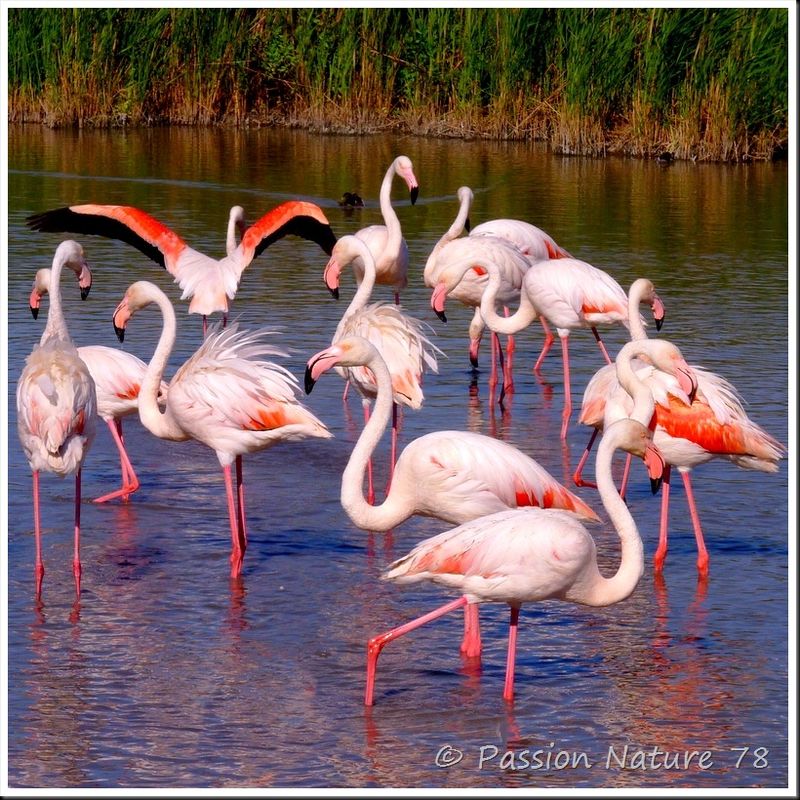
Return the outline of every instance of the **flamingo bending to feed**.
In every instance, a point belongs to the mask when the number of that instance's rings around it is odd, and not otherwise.
[[[689,366],[697,384],[697,390],[683,398],[678,391],[663,392],[665,377],[653,355],[652,340],[638,340],[626,344],[617,356],[616,367],[620,386],[606,404],[604,426],[624,416],[631,416],[654,428],[654,441],[664,455],[666,464],[660,521],[659,544],[654,557],[655,573],[662,573],[668,544],[669,480],[672,466],[676,466],[682,477],[698,550],[697,567],[700,577],[707,577],[709,570],[709,558],[695,501],[690,475],[691,468],[716,458],[728,460],[743,468],[773,473],[777,472],[779,460],[785,456],[786,448],[747,416],[736,389],[721,376],[694,365]],[[635,369],[634,358],[644,354],[655,366]],[[651,412],[649,404],[654,398],[654,406]]]
[[[433,287],[432,306],[438,317],[446,323],[445,307],[447,298],[451,297],[476,310],[470,326],[470,360],[474,367],[477,363],[477,350],[483,325],[487,322],[480,308],[482,299],[489,284],[490,267],[497,276],[495,294],[505,306],[518,299],[524,276],[531,265],[528,259],[515,245],[504,239],[486,236],[474,238],[470,236],[453,239],[443,246],[436,257],[436,268],[428,276],[425,282]],[[490,375],[490,387],[497,384],[496,359],[499,349],[499,339],[495,334],[492,338],[492,367]],[[506,362],[504,373],[504,391],[513,389],[510,358]],[[481,325],[476,324],[476,319],[481,319]],[[509,349],[514,350],[509,340]],[[494,333],[499,332],[490,325]]]
[[[588,443],[573,475],[573,480],[577,486],[593,486],[595,485],[582,479],[582,471],[598,433],[602,430],[606,400],[616,389],[618,385],[615,364],[606,364],[596,372],[587,385],[583,396],[581,410],[578,422],[594,428]],[[653,283],[649,279],[639,278],[631,285],[628,295],[628,320],[631,340],[643,340],[648,337],[638,307],[643,303],[650,304],[657,331],[661,330],[665,315],[663,303],[656,293]],[[620,493],[624,499],[631,458],[629,453],[626,457],[626,462]]]
[[[458,524],[499,511],[528,506],[564,509],[587,521],[600,521],[594,511],[576,495],[566,489],[535,461],[510,444],[484,435],[462,431],[438,431],[418,437],[404,448],[396,464],[390,490],[383,503],[375,507],[363,497],[364,477],[368,462],[388,424],[392,400],[391,376],[384,360],[372,343],[358,336],[349,336],[336,341],[332,346],[314,355],[308,362],[305,375],[305,389],[309,394],[320,375],[334,367],[364,367],[371,372],[377,385],[377,398],[374,411],[352,452],[342,478],[341,503],[352,522],[360,528],[371,531],[388,531],[414,515],[425,515]],[[480,654],[480,635],[476,615],[471,618],[465,613],[465,638],[461,649],[468,655]]]
[[[367,245],[374,258],[376,271],[376,283],[393,287],[395,304],[400,305],[400,291],[406,288],[409,257],[407,244],[402,235],[400,222],[391,204],[391,189],[394,176],[398,175],[404,179],[409,190],[412,206],[416,203],[419,191],[418,182],[414,174],[411,160],[406,155],[399,155],[389,166],[382,182],[380,192],[380,206],[385,225],[369,225],[354,234]],[[361,259],[356,259],[354,266],[356,277],[359,282],[364,278],[365,266]]]
[[[377,660],[382,649],[389,642],[459,607],[484,602],[505,602],[511,606],[507,667],[503,696],[506,701],[513,701],[517,624],[522,603],[554,599],[591,606],[605,606],[621,602],[631,595],[643,574],[644,562],[643,546],[635,521],[617,492],[611,474],[611,463],[615,449],[622,448],[644,459],[656,492],[663,469],[663,459],[652,443],[650,430],[634,420],[625,419],[606,428],[597,453],[596,472],[602,502],[620,538],[621,556],[619,568],[612,578],[603,577],[598,567],[595,541],[575,515],[559,510],[535,508],[504,511],[479,518],[421,542],[407,555],[391,564],[383,577],[401,584],[431,581],[462,592],[461,597],[417,619],[370,639],[368,647],[365,705],[372,705]]]
[[[40,596],[44,570],[42,557],[39,503],[39,472],[46,471],[60,476],[75,475],[73,572],[77,594],[80,595],[81,564],[80,559],[80,509],[82,465],[95,435],[97,412],[95,385],[87,367],[81,359],[69,335],[62,309],[59,283],[63,266],[68,263],[78,274],[88,269],[83,250],[77,242],[69,240],[61,243],[56,250],[52,266],[51,304],[47,324],[39,343],[28,357],[17,386],[17,426],[19,438],[33,474],[33,488],[36,595]]]
[[[121,419],[138,412],[138,395],[147,365],[134,355],[114,348],[98,345],[89,345],[77,347],[78,355],[88,368],[95,384],[97,401],[97,414],[108,426],[120,456],[121,478],[122,484],[120,489],[94,499],[94,503],[102,503],[118,498],[127,501],[132,493],[138,490],[140,484],[125,447]],[[49,292],[51,281],[51,269],[44,268],[37,271],[29,302],[32,315],[37,319],[42,296]],[[163,381],[159,392],[162,398],[166,395],[167,385]],[[83,299],[88,295],[88,288],[81,288]]]
[[[436,354],[441,352],[424,334],[425,324],[401,311],[397,305],[377,303],[368,305],[376,274],[373,256],[366,244],[356,236],[343,236],[337,242],[324,271],[324,280],[330,292],[338,297],[340,276],[343,268],[357,260],[362,263],[364,270],[362,279],[333,336],[333,344],[346,336],[359,335],[372,342],[380,352],[389,369],[394,403],[417,410],[422,406],[424,399],[422,387],[423,374],[426,368],[434,372],[438,370]],[[361,394],[365,420],[369,420],[369,403],[378,395],[373,373],[361,366],[337,370]],[[396,459],[397,439],[397,423],[395,406],[393,418],[390,476]],[[369,489],[370,503],[374,500],[371,468],[369,474]]]
[[[152,303],[158,305],[163,317],[162,332],[142,383],[139,395],[139,416],[143,425],[159,438],[176,441],[196,439],[214,450],[223,469],[232,542],[230,562],[232,579],[240,574],[247,540],[244,489],[242,473],[242,454],[266,449],[283,441],[297,441],[308,437],[331,438],[329,431],[311,412],[298,402],[299,389],[293,376],[283,366],[264,360],[260,356],[285,356],[284,352],[263,342],[263,337],[274,332],[269,330],[239,331],[236,323],[225,329],[215,327],[197,350],[178,370],[170,382],[163,413],[158,404],[158,391],[176,336],[175,312],[167,296],[151,282],[139,281],[130,286],[113,314],[113,324],[118,337],[122,342],[127,321],[137,312]],[[236,502],[230,467],[236,462]]]
[[[189,313],[202,314],[204,335],[207,329],[207,316],[218,311],[224,314],[223,325],[227,319],[228,301],[235,297],[243,271],[262,251],[279,239],[291,234],[315,241],[329,255],[336,239],[322,210],[313,203],[302,201],[288,201],[270,211],[245,230],[239,245],[235,244],[235,229],[244,227],[244,215],[240,206],[233,207],[230,212],[225,257],[218,260],[194,250],[169,228],[145,212],[129,206],[88,204],[71,206],[48,211],[28,217],[25,223],[34,230],[49,232],[69,232],[96,235],[127,242],[167,270],[183,290],[182,299],[190,298]]]

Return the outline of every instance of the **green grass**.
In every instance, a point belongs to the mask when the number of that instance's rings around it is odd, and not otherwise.
[[[549,140],[561,152],[598,154],[614,152],[648,155],[667,148],[680,157],[721,160],[766,159],[786,152],[788,137],[788,10],[766,8],[661,8],[631,9],[425,8],[101,9],[8,9],[9,120],[43,122],[50,125],[235,124],[296,124],[328,130],[368,131],[395,128],[419,133]]]

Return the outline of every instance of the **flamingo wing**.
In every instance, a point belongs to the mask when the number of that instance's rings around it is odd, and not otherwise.
[[[319,206],[305,201],[288,201],[273,209],[259,219],[245,231],[241,244],[245,266],[273,243],[288,235],[295,235],[317,243],[327,255],[331,254],[336,238],[326,217]]]
[[[177,258],[186,246],[185,242],[169,228],[145,212],[130,206],[86,204],[56,209],[29,216],[26,220],[26,225],[33,230],[47,232],[68,232],[100,236],[125,242],[133,246],[149,258],[175,275]]]

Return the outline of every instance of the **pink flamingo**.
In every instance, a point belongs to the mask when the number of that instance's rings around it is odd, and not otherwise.
[[[374,258],[376,271],[376,283],[393,287],[395,304],[400,305],[400,291],[406,288],[409,257],[407,244],[402,235],[399,219],[391,204],[391,189],[394,176],[398,175],[404,179],[409,190],[412,206],[416,203],[419,190],[418,182],[414,174],[411,160],[406,155],[399,155],[389,166],[382,182],[380,192],[380,206],[385,225],[372,225],[361,229],[354,234],[367,245]],[[357,258],[353,265],[359,284],[363,278],[365,267],[361,259]]]
[[[139,394],[139,416],[143,425],[159,438],[176,441],[195,439],[213,449],[223,469],[232,542],[231,578],[239,577],[247,541],[245,505],[241,455],[265,449],[284,441],[294,441],[310,437],[331,438],[327,428],[297,400],[298,389],[296,380],[285,368],[258,357],[284,355],[283,351],[262,342],[271,330],[239,331],[236,323],[227,328],[215,327],[197,350],[178,370],[170,382],[163,413],[158,404],[158,391],[176,336],[175,312],[167,296],[151,282],[139,281],[130,286],[113,314],[113,324],[118,337],[122,342],[128,319],[143,308],[154,302],[162,312],[163,326],[159,341],[147,369]],[[231,467],[236,462],[236,502],[234,498]]]
[[[666,463],[660,522],[659,544],[654,559],[655,573],[662,573],[668,545],[669,480],[672,466],[676,466],[681,474],[684,485],[698,550],[697,569],[701,578],[707,578],[709,570],[709,559],[690,478],[691,468],[716,458],[728,460],[741,467],[771,473],[777,472],[779,462],[786,452],[785,447],[748,417],[736,389],[721,376],[694,365],[690,368],[697,380],[697,391],[684,398],[672,388],[666,394],[662,388],[665,378],[652,352],[652,340],[638,340],[626,344],[617,356],[616,367],[620,386],[606,404],[604,426],[624,416],[631,416],[654,428],[654,441],[664,455]],[[632,359],[643,354],[652,361],[655,367],[636,370]],[[649,403],[654,400],[654,407],[651,412]]]
[[[417,619],[369,639],[365,704],[372,706],[377,660],[383,647],[391,641],[457,608],[483,602],[506,602],[511,608],[506,676],[503,695],[506,701],[513,701],[516,641],[520,606],[524,603],[552,599],[592,606],[606,606],[623,601],[633,593],[644,571],[643,545],[634,519],[616,491],[611,474],[611,460],[616,449],[622,448],[644,459],[656,492],[663,469],[663,459],[652,444],[650,431],[638,422],[626,419],[606,428],[597,453],[597,480],[603,504],[621,540],[621,558],[619,568],[613,577],[605,578],[598,568],[595,541],[580,521],[572,514],[561,510],[534,508],[507,510],[479,518],[421,542],[409,554],[390,565],[383,578],[403,584],[428,580],[462,592],[461,597]]]
[[[361,434],[342,477],[341,503],[352,522],[360,528],[371,531],[388,531],[414,515],[430,516],[457,524],[506,509],[528,506],[565,509],[588,521],[600,521],[594,511],[576,495],[566,489],[534,460],[507,443],[487,436],[465,431],[437,431],[415,439],[404,448],[397,461],[390,490],[383,503],[377,506],[365,500],[363,493],[364,476],[368,462],[387,426],[392,404],[392,379],[384,359],[372,343],[358,336],[349,336],[335,341],[333,345],[311,357],[306,368],[305,387],[308,393],[323,373],[334,367],[365,367],[373,376],[378,389],[374,412]],[[469,656],[480,653],[480,636],[476,618],[465,614],[465,639],[461,649]]]
[[[598,370],[588,383],[584,392],[580,414],[578,422],[594,428],[588,443],[573,475],[573,480],[577,486],[593,486],[595,485],[582,479],[582,471],[598,433],[602,430],[606,400],[618,386],[615,364],[606,364]],[[628,295],[628,320],[631,340],[642,340],[648,338],[638,307],[643,303],[650,305],[657,330],[661,329],[665,314],[663,303],[658,296],[652,282],[644,278],[639,278],[631,285]],[[631,458],[629,453],[626,457],[626,462],[620,493],[624,499]]]
[[[221,259],[214,259],[190,247],[173,231],[145,212],[130,206],[87,204],[56,209],[27,217],[26,223],[31,229],[48,232],[71,232],[102,236],[127,242],[169,271],[183,291],[182,299],[190,298],[189,313],[202,314],[204,336],[207,329],[207,316],[218,311],[224,312],[223,326],[227,320],[228,300],[234,299],[244,269],[267,247],[284,236],[294,234],[316,242],[329,254],[336,239],[322,210],[315,204],[303,201],[288,201],[276,207],[245,230],[239,245],[235,244],[235,229],[244,227],[244,215],[240,206],[231,208],[226,243],[227,255]]]
[[[97,411],[94,381],[71,340],[63,314],[59,284],[63,265],[68,264],[79,274],[88,268],[81,245],[68,239],[57,247],[52,265],[51,303],[46,326],[39,343],[28,357],[17,386],[17,427],[20,440],[33,474],[33,489],[36,595],[40,596],[44,570],[42,557],[39,503],[39,472],[46,471],[60,476],[75,474],[73,573],[77,592],[80,596],[81,563],[80,558],[80,507],[82,466],[95,434]]]
[[[112,348],[98,345],[77,347],[78,355],[87,367],[95,383],[98,415],[108,426],[119,453],[122,485],[120,489],[97,498],[92,502],[103,503],[118,497],[127,502],[131,494],[139,489],[140,484],[125,447],[122,426],[122,418],[137,413],[139,389],[146,370],[146,364],[132,354]],[[33,318],[37,318],[42,296],[48,293],[51,281],[51,272],[48,267],[37,271],[29,303]],[[167,385],[161,382],[160,398],[166,395]],[[88,288],[81,288],[84,299],[88,294]],[[88,278],[91,287],[91,274]]]
[[[480,309],[482,298],[489,284],[490,267],[495,270],[497,277],[496,295],[505,306],[518,299],[525,273],[531,266],[526,256],[513,244],[503,238],[486,236],[474,238],[470,236],[453,239],[446,243],[436,255],[435,265],[426,278],[426,284],[433,287],[431,305],[439,318],[446,323],[445,307],[447,298],[451,297],[476,310],[470,325],[470,360],[474,367],[477,363],[477,350],[485,319]],[[490,375],[490,387],[497,385],[496,359],[499,351],[499,339],[495,334],[492,338],[492,367]],[[506,361],[504,373],[504,391],[513,389],[510,360]],[[514,349],[509,341],[509,349]],[[496,329],[491,326],[493,332],[497,333]]]
[[[376,274],[373,256],[366,244],[356,236],[343,236],[337,241],[324,271],[324,280],[329,290],[337,297],[341,272],[344,267],[359,260],[364,270],[361,281],[333,336],[333,344],[345,337],[355,335],[363,336],[375,344],[387,364],[391,377],[394,406],[392,431],[391,472],[396,459],[397,441],[397,404],[417,410],[423,406],[422,378],[426,369],[436,372],[438,368],[436,354],[441,353],[424,334],[424,323],[406,314],[395,305],[377,303],[368,305]],[[362,367],[337,370],[361,394],[365,423],[369,418],[369,403],[378,394],[372,372]],[[374,498],[371,467],[369,473],[369,491],[370,503]]]

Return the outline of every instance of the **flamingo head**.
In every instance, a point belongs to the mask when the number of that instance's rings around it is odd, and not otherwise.
[[[657,494],[663,482],[663,476],[666,466],[663,455],[653,443],[649,442],[646,446],[643,459],[649,475],[652,494]]]
[[[447,319],[445,312],[446,299],[448,291],[448,288],[446,283],[440,281],[434,288],[431,297],[431,306],[440,320],[446,323]]]
[[[419,187],[418,182],[414,174],[411,160],[406,156],[402,155],[397,157],[394,162],[395,172],[404,179],[408,187],[410,194],[411,204],[414,205],[417,200],[419,192]]]
[[[479,364],[478,359],[479,347],[481,339],[479,337],[475,339],[470,339],[469,350],[469,359],[473,369],[478,369]]]
[[[120,342],[124,342],[125,329],[128,322],[135,313],[155,301],[152,290],[159,291],[155,285],[147,281],[139,281],[130,285],[126,291],[124,296],[116,308],[112,316],[112,321],[115,333]]]
[[[327,263],[324,270],[323,278],[327,288],[335,299],[339,300],[339,282],[342,266],[334,253]]]
[[[378,356],[378,351],[370,342],[359,336],[352,336],[341,339],[329,347],[313,355],[307,363],[304,379],[304,385],[307,395],[311,392],[316,382],[322,374],[336,366],[351,367],[365,365],[372,359]]]
[[[657,493],[661,485],[666,467],[665,459],[652,440],[653,432],[640,422],[632,418],[625,418],[619,420],[608,427],[603,437],[613,434],[618,436],[617,447],[643,459],[647,469],[653,494]]]
[[[665,309],[662,301],[654,291],[651,297],[651,308],[657,332],[661,330],[665,316]]]
[[[29,308],[34,319],[37,319],[41,302],[42,296],[49,291],[51,272],[49,268],[43,268],[37,271],[29,299]]]

